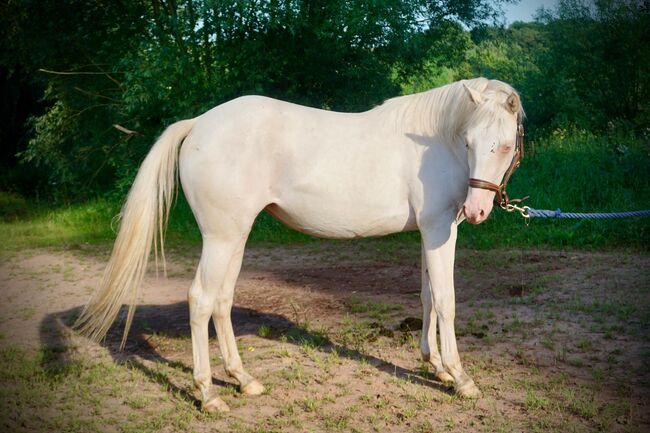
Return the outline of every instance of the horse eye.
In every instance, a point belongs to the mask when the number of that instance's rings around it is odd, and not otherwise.
[[[501,145],[503,146],[499,146],[499,149],[501,153],[506,154],[510,153],[510,152],[513,148],[513,146],[505,145]]]

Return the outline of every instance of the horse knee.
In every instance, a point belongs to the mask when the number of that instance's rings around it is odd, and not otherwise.
[[[190,326],[203,326],[207,324],[211,315],[212,311],[212,303],[206,302],[200,297],[195,297],[191,295],[188,298],[189,307],[190,311]]]
[[[438,317],[442,322],[449,323],[453,322],[455,319],[455,308],[453,304],[446,302],[436,302],[435,304],[436,312]]]
[[[218,320],[224,318],[229,317],[231,311],[232,305],[232,298],[218,298],[214,304],[213,313]]]

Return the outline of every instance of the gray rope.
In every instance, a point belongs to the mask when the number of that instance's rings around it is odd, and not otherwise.
[[[543,218],[562,218],[585,219],[596,219],[617,218],[650,216],[650,210],[644,210],[623,212],[595,213],[562,212],[559,208],[556,210],[549,210],[529,208],[527,210],[527,215],[532,218],[534,217]]]

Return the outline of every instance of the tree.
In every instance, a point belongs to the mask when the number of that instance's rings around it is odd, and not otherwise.
[[[24,160],[40,166],[53,188],[65,197],[82,197],[113,188],[115,181],[126,186],[160,129],[171,121],[196,115],[221,102],[243,94],[263,94],[313,106],[339,110],[363,110],[400,91],[400,78],[422,66],[426,47],[445,46],[450,54],[454,43],[440,43],[446,36],[463,34],[457,23],[474,24],[498,13],[488,0],[445,0],[434,2],[423,0],[178,0],[95,1],[65,0],[13,0],[4,6],[3,22],[9,30],[1,41],[10,48],[1,63],[6,66],[19,65],[44,86],[48,110],[33,120],[34,135],[23,155]]]
[[[627,123],[631,129],[649,125],[650,67],[650,47],[646,41],[650,24],[650,10],[646,1],[600,0],[592,7],[581,0],[562,0],[555,11],[545,11],[539,19],[545,24],[548,37],[548,49],[541,54],[538,61],[542,76],[547,77],[543,90],[548,96],[543,114],[553,125],[572,124],[586,129],[603,130],[610,121],[619,121]]]

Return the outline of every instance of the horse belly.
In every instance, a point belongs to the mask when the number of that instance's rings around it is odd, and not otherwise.
[[[335,200],[320,200],[316,197],[305,198],[292,203],[274,203],[265,208],[269,213],[288,226],[298,231],[318,237],[336,239],[348,239],[373,236],[378,236],[416,229],[414,212],[406,202],[398,206],[385,207],[365,204],[336,202]]]

